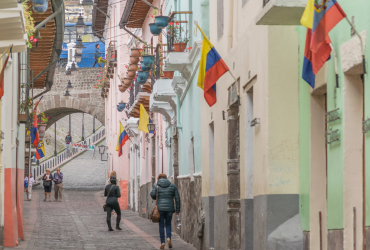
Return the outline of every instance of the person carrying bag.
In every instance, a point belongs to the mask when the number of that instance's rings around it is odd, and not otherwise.
[[[121,216],[121,211],[118,200],[121,196],[120,188],[116,185],[116,177],[111,175],[110,180],[110,184],[105,187],[105,192],[104,196],[107,197],[106,202],[106,204],[102,207],[105,209],[103,210],[107,212],[107,219],[108,231],[114,231],[111,226],[111,216],[113,208],[115,210],[117,215],[116,224],[116,230],[122,230],[119,225],[120,224]]]
[[[151,218],[152,222],[159,222],[159,228],[161,244],[160,249],[164,249],[165,245],[165,227],[166,229],[166,236],[169,249],[172,248],[171,235],[171,224],[173,213],[180,214],[180,198],[177,187],[168,180],[166,174],[160,174],[158,177],[158,182],[155,184],[153,189],[150,194],[153,200],[156,200],[156,205],[153,210],[151,214]]]

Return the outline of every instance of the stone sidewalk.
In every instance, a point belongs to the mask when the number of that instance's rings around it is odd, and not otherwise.
[[[151,223],[149,220],[139,217],[137,213],[123,209],[121,224],[122,231],[107,232],[106,213],[103,212],[102,206],[104,199],[102,191],[92,190],[64,190],[63,195],[63,202],[44,202],[44,192],[40,188],[33,191],[32,201],[25,201],[24,219],[25,237],[25,241],[20,241],[19,245],[16,249],[30,249],[39,250],[52,249],[59,250],[66,249],[81,250],[79,249],[98,250],[119,249],[132,250],[159,249],[160,244],[159,237],[158,224]],[[178,235],[172,235],[173,250],[196,250],[192,246],[181,240]],[[112,218],[112,225],[115,225],[115,215]]]

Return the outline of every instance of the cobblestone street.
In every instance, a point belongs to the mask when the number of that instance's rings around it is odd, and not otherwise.
[[[51,249],[59,250],[64,249],[86,249],[90,250],[97,249],[123,249],[127,250],[134,249],[159,249],[160,244],[159,237],[158,224],[153,224],[149,220],[139,217],[137,213],[126,210],[122,210],[121,231],[107,232],[106,215],[102,207],[105,200],[103,196],[104,180],[104,168],[106,162],[100,161],[100,155],[96,155],[96,159],[92,159],[93,151],[88,151],[74,159],[61,168],[64,175],[64,185],[70,189],[63,190],[63,202],[44,202],[44,192],[41,185],[33,190],[32,201],[24,201],[24,221],[25,241],[20,240],[17,249],[36,249],[40,250]],[[174,247],[173,249],[180,250],[192,250],[195,248],[181,240],[177,234],[172,236]],[[112,218],[112,224],[115,225],[115,215]],[[54,200],[54,187],[52,193],[52,200]]]

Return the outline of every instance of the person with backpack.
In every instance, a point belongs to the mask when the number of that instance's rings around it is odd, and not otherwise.
[[[105,210],[107,213],[107,219],[108,231],[114,231],[111,226],[111,220],[112,210],[114,209],[117,215],[116,224],[116,230],[122,230],[119,225],[120,224],[121,216],[121,211],[118,200],[121,196],[120,188],[116,185],[117,180],[115,176],[112,175],[110,178],[110,184],[108,184],[105,188],[104,196],[107,197],[106,201]]]
[[[69,146],[72,141],[72,138],[69,132],[68,133],[66,137],[65,136],[66,148],[67,152],[69,152]]]
[[[157,204],[158,210],[160,214],[159,225],[159,229],[161,244],[160,249],[165,249],[165,238],[164,229],[166,226],[166,236],[169,249],[172,248],[171,235],[171,224],[173,213],[176,212],[177,216],[180,212],[180,198],[177,187],[168,180],[166,174],[161,173],[158,177],[158,182],[155,184],[153,189],[150,194],[153,200],[157,199]],[[174,198],[176,203],[174,205]]]
[[[45,171],[47,172],[43,175],[43,184],[45,193],[45,197],[44,201],[48,200],[47,199],[47,194],[49,194],[49,202],[51,202],[51,193],[52,185],[53,175],[49,172],[51,172],[49,168],[48,167]]]

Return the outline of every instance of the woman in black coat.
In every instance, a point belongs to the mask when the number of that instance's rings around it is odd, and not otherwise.
[[[43,184],[45,193],[45,197],[44,201],[46,201],[47,197],[47,193],[49,193],[49,202],[51,202],[51,195],[52,183],[53,177],[51,173],[50,172],[50,168],[46,169],[46,172],[43,177]]]
[[[103,195],[107,197],[106,204],[107,217],[108,231],[114,231],[111,226],[111,219],[112,209],[113,211],[113,208],[117,215],[116,225],[116,229],[118,230],[122,230],[119,226],[121,218],[121,212],[118,200],[121,196],[120,189],[116,184],[116,177],[111,175],[110,179],[110,183],[112,184],[108,184],[105,188],[105,193]]]

